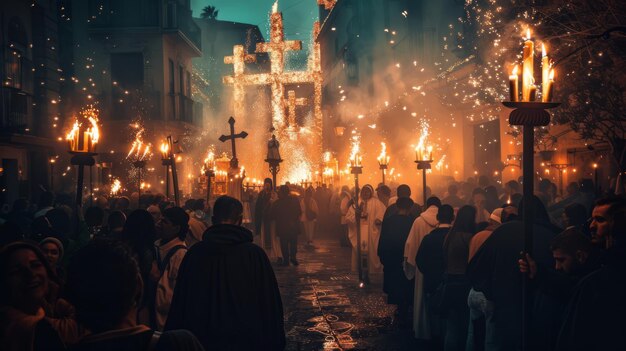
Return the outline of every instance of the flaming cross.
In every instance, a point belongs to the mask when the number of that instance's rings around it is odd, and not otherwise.
[[[236,144],[235,139],[239,138],[244,139],[248,136],[247,132],[243,131],[235,135],[234,123],[235,125],[235,119],[231,116],[228,121],[230,128],[230,135],[221,135],[218,139],[222,142],[226,142],[227,140],[231,140],[232,156],[233,154],[232,160],[231,158],[230,165],[231,169],[238,169],[238,160],[236,156]]]
[[[233,55],[224,57],[224,64],[233,64],[234,72],[234,76],[227,78],[231,78],[228,83],[233,85],[233,94],[234,112],[237,118],[242,117],[239,114],[243,113],[244,109],[244,87],[247,82],[243,79],[246,63],[252,63],[256,62],[256,55],[246,54],[245,50],[243,45],[235,45],[233,48]]]
[[[304,106],[308,104],[308,99],[304,98],[296,98],[295,91],[289,89],[288,93],[288,97],[287,101],[288,107],[288,125],[291,129],[295,129],[297,127],[296,120],[296,106]]]

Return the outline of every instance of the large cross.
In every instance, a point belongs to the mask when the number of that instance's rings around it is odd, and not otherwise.
[[[221,135],[218,139],[222,142],[226,142],[227,140],[231,140],[232,156],[233,154],[230,164],[231,169],[238,169],[238,160],[236,154],[236,144],[235,139],[239,138],[244,139],[248,136],[247,132],[243,131],[235,135],[235,130],[234,125],[236,120],[231,116],[228,121],[230,128],[230,135]]]
[[[296,98],[296,94],[294,90],[289,90],[288,93],[287,106],[288,104],[288,124],[289,128],[293,130],[297,127],[296,120],[296,106],[304,106],[308,104],[308,99],[304,98]]]
[[[285,84],[313,84],[314,88],[314,124],[313,128],[314,139],[313,143],[317,147],[312,157],[316,162],[322,159],[322,143],[323,119],[321,106],[322,102],[322,88],[323,80],[321,72],[321,55],[320,44],[316,41],[320,30],[320,23],[315,21],[312,34],[313,44],[309,57],[307,71],[284,71],[284,52],[291,50],[301,50],[301,41],[284,41],[284,34],[281,14],[275,11],[271,16],[271,41],[267,43],[257,43],[256,52],[269,52],[271,61],[271,72],[256,74],[242,74],[236,70],[234,75],[223,77],[223,83],[234,86],[234,94],[233,107],[236,114],[243,114],[244,109],[243,96],[243,87],[247,85],[271,85],[272,123],[280,133],[286,127],[285,112]]]
[[[233,112],[236,118],[242,118],[242,114],[244,110],[245,97],[244,90],[244,80],[240,79],[244,75],[245,67],[245,63],[251,63],[256,62],[256,55],[246,54],[245,50],[243,45],[235,45],[233,48],[233,55],[224,57],[224,64],[233,64],[234,72],[234,79],[229,83],[233,85],[233,98],[234,110]]]
[[[337,1],[338,0],[317,0],[318,5],[323,6],[324,6],[325,10],[331,10],[335,5]]]

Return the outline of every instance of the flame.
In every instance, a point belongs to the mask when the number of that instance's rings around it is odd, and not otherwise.
[[[511,73],[511,76],[517,76],[518,74],[518,65],[515,65]]]
[[[415,148],[416,156],[416,160],[432,160],[432,153],[433,147],[429,145],[426,145],[426,140],[429,134],[429,126],[424,123],[422,129],[418,142]]]
[[[145,143],[142,136],[144,132],[143,128],[137,124],[133,125],[133,127],[138,129],[135,136],[135,140],[133,142],[130,150],[126,158],[130,158],[131,156],[137,161],[142,161],[151,156],[151,152],[150,151],[151,147],[151,143]]]
[[[78,121],[79,120],[76,120],[73,125],[72,129],[68,132],[66,136],[66,140],[72,140],[75,138],[79,131],[80,125]]]
[[[276,0],[273,5],[272,8],[272,13],[277,13],[278,11],[278,0]]]
[[[531,31],[530,27],[527,27],[526,36],[526,40],[531,40]]]
[[[169,143],[167,142],[162,142],[160,147],[160,151],[162,155],[162,159],[166,160],[167,159],[169,158]]]
[[[380,165],[381,164],[388,164],[390,159],[390,158],[386,153],[386,146],[385,142],[381,142],[381,152],[377,159]]]
[[[323,154],[323,161],[327,163],[331,161],[332,156],[331,152],[328,151]]]
[[[352,144],[350,156],[349,161],[349,166],[353,167],[355,166],[359,167],[361,165],[360,146],[360,135],[356,134],[356,135],[352,136],[351,144]]]
[[[554,69],[551,69],[549,75],[549,80],[554,80],[555,74],[555,73]]]
[[[111,195],[116,195],[120,192],[122,185],[121,187],[121,183],[119,179],[115,179],[111,187]]]
[[[89,121],[91,124],[91,128],[89,128],[87,132],[91,134],[91,139],[93,144],[96,144],[98,141],[100,136],[99,131],[99,129],[96,118],[92,116],[89,117]]]
[[[547,53],[544,43],[541,44],[542,48],[542,58],[547,56]]]

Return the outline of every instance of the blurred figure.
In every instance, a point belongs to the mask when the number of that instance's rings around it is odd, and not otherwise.
[[[448,187],[448,196],[446,197],[442,200],[442,204],[446,204],[451,206],[455,209],[457,209],[461,207],[467,203],[461,199],[457,194],[458,194],[458,188],[456,184],[450,184]]]
[[[295,196],[291,195],[288,185],[284,185],[279,188],[278,196],[278,200],[272,204],[271,211],[271,219],[275,222],[276,230],[276,234],[280,239],[281,251],[283,256],[282,265],[287,267],[290,262],[296,267],[299,263],[296,258],[297,250],[297,237],[300,230],[300,217],[302,214],[299,201]]]
[[[378,199],[385,207],[385,208],[389,205],[389,201],[391,197],[391,190],[388,186],[384,185],[381,185],[377,187],[376,192]]]
[[[158,333],[137,321],[138,309],[143,291],[143,284],[140,271],[134,258],[125,246],[109,240],[96,240],[77,253],[68,268],[67,293],[69,299],[76,309],[76,319],[88,332],[72,350],[81,351],[118,350],[148,350],[163,351],[167,350],[186,351],[199,351],[203,350],[197,339],[188,331],[178,330]]]
[[[64,249],[63,245],[60,240],[52,237],[48,237],[43,239],[40,243],[40,248],[42,252],[46,258],[49,264],[52,275],[50,278],[54,280],[59,286],[63,287],[65,280],[65,272],[63,268],[60,264],[62,257],[63,259]]]
[[[395,203],[398,199],[403,197],[406,198],[411,198],[411,190],[409,186],[405,184],[400,184],[396,190],[397,196],[389,200],[389,204],[385,212],[384,217],[385,218],[398,213],[398,209]],[[421,209],[420,204],[414,203],[409,213],[412,218],[415,219],[420,215]]]
[[[149,214],[153,217],[154,222],[157,223],[161,220],[162,215],[161,210],[158,205],[152,205],[148,206],[146,210],[147,210]]]
[[[36,218],[44,215],[50,210],[54,208],[53,206],[54,204],[55,197],[54,193],[50,192],[51,191],[48,191],[44,192],[40,195],[39,200],[37,204],[37,212],[35,212],[33,217]]]
[[[317,218],[319,211],[317,204],[313,196],[313,191],[312,187],[306,188],[305,195],[303,201],[303,207],[302,221],[304,225],[304,229],[307,242],[309,246],[313,244],[313,239],[315,232],[315,226]]]

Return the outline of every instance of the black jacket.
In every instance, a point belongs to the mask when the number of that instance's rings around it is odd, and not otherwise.
[[[276,279],[270,263],[264,251],[252,242],[252,232],[240,226],[224,224],[211,226],[203,235],[203,241],[193,246],[186,255],[181,265],[165,330],[187,329],[196,335],[206,350],[282,350],[285,346],[285,338],[283,326],[283,307]]]

